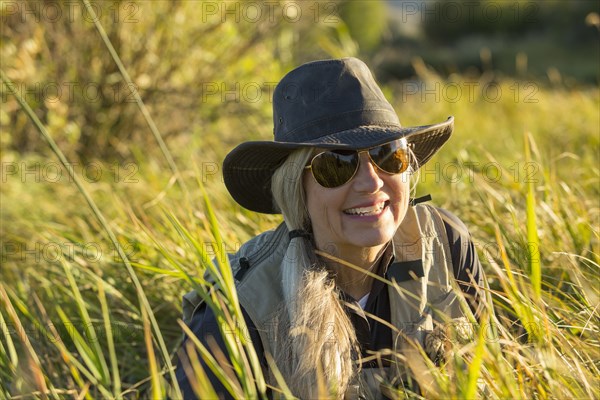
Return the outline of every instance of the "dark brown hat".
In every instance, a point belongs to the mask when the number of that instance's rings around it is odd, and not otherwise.
[[[273,202],[271,191],[271,178],[274,172],[294,150],[307,147],[314,148],[360,149],[372,147],[405,137],[416,158],[416,163],[419,167],[426,163],[449,138],[453,130],[453,116],[444,122],[432,125],[412,127],[401,127],[397,114],[384,96],[366,65],[356,58],[345,58],[338,60],[324,60],[304,64],[288,73],[275,88],[273,96],[274,141],[251,141],[240,144],[226,156],[223,166],[224,182],[232,197],[242,206],[253,211],[270,214],[279,213]]]

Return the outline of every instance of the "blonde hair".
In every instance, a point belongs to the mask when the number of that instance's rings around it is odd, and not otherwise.
[[[420,166],[416,156],[410,145],[407,150],[409,158],[409,166],[407,171],[409,178],[409,183],[410,187],[409,191],[412,198],[415,198],[417,186],[420,178]]]
[[[273,357],[277,367],[294,395],[304,399],[317,398],[322,394],[318,392],[321,382],[326,385],[327,390],[337,392],[337,397],[341,399],[357,372],[356,360],[359,354],[358,344],[354,328],[345,310],[333,280],[323,265],[317,261],[312,242],[305,238],[299,237],[291,240],[281,265],[282,275],[282,289],[285,302],[280,314],[276,337],[273,341]],[[300,149],[291,154],[275,172],[272,178],[272,191],[275,204],[282,214],[288,230],[304,229],[310,232],[310,222],[303,185],[303,168],[312,153],[310,149]]]

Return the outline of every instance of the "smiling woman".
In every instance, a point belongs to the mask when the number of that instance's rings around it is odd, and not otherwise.
[[[365,64],[354,58],[310,62],[288,73],[274,91],[274,142],[243,142],[226,156],[223,168],[226,186],[236,202],[248,209],[264,213],[282,213],[285,223],[252,239],[230,258],[240,303],[251,338],[270,384],[277,388],[277,376],[281,375],[294,395],[304,399],[321,397],[323,390],[337,398],[380,398],[383,394],[394,398],[400,390],[422,391],[419,370],[414,368],[414,359],[424,353],[436,364],[445,358],[448,323],[464,322],[469,313],[479,314],[482,304],[479,289],[484,284],[483,272],[466,228],[455,216],[439,208],[410,201],[410,176],[429,160],[450,137],[453,129],[453,117],[439,124],[414,127],[402,127],[393,108],[384,97]],[[203,303],[195,304],[188,319],[192,331],[214,354],[228,354],[213,310]],[[194,377],[189,371],[186,351],[182,351],[178,372],[179,382],[187,398],[194,398]],[[229,396],[221,382],[207,370],[211,383],[223,397]]]

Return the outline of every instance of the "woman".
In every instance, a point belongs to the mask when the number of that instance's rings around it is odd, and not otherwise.
[[[463,320],[468,309],[460,299],[462,292],[476,315],[478,311],[477,287],[483,283],[483,272],[465,226],[447,211],[409,201],[411,189],[409,179],[449,138],[453,129],[453,118],[435,125],[404,128],[365,64],[354,58],[306,63],[286,75],[274,91],[274,142],[244,142],[228,154],[223,167],[225,183],[233,198],[242,206],[253,211],[283,215],[284,224],[249,241],[229,259],[236,279],[238,296],[254,347],[272,381],[265,354],[271,356],[294,395],[304,399],[317,398],[320,379],[341,398],[378,398],[402,385],[419,390],[411,380],[411,364],[420,345],[436,363],[443,357],[444,344],[438,333],[450,321]],[[227,354],[211,308],[193,303],[194,312],[188,324],[205,346],[214,339]],[[193,398],[187,376],[180,365],[178,372],[182,389]],[[217,389],[224,390],[216,378],[208,375]]]

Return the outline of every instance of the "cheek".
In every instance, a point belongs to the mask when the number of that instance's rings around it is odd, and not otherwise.
[[[303,178],[304,189],[305,193],[306,205],[311,225],[314,227],[316,221],[320,221],[323,208],[318,206],[322,203],[319,187],[316,187],[316,184],[312,178],[311,174],[305,174]]]
[[[318,232],[323,233],[330,230],[332,226],[337,226],[340,222],[336,219],[335,212],[341,207],[340,200],[342,196],[333,189],[324,189],[315,182],[311,175],[306,174],[304,178],[304,184],[306,200],[306,204],[310,220],[313,230]]]
[[[399,176],[395,176],[393,180],[390,185],[390,196],[393,197],[393,201],[396,205],[395,209],[394,216],[398,223],[399,223],[403,220],[408,208],[408,204],[410,195],[410,185],[408,176],[404,174]]]
[[[393,190],[396,195],[401,201],[406,200],[407,203],[410,193],[410,179],[407,173],[403,173],[392,178],[394,178],[392,186]]]

